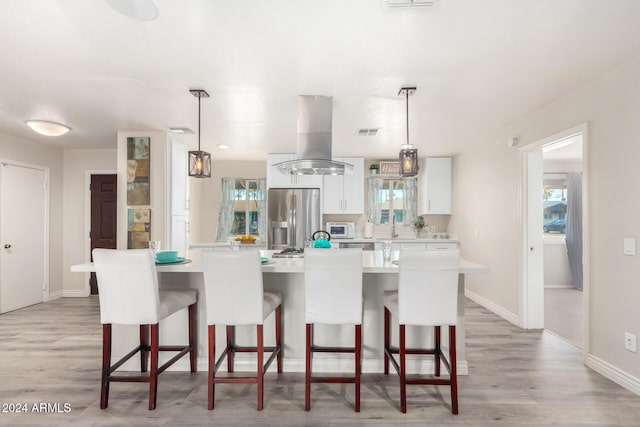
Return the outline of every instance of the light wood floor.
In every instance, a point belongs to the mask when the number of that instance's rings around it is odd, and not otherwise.
[[[160,376],[157,410],[148,412],[146,384],[113,383],[111,387],[110,405],[107,410],[99,410],[99,391],[101,340],[97,298],[66,298],[20,310],[0,316],[0,404],[26,403],[29,413],[12,414],[0,411],[0,425],[102,426],[129,425],[176,426],[180,425],[259,426],[449,425],[470,426],[531,426],[552,425],[579,426],[638,426],[640,422],[640,398],[582,365],[580,349],[548,333],[521,330],[472,302],[467,301],[467,332],[469,376],[459,377],[460,416],[451,415],[447,387],[413,386],[408,388],[408,414],[399,412],[397,376],[363,375],[362,413],[353,413],[353,385],[314,385],[312,391],[312,411],[303,411],[303,374],[268,374],[265,389],[265,411],[255,411],[255,385],[217,385],[216,411],[206,410],[206,373],[166,372]],[[68,413],[33,413],[33,403],[71,405]]]
[[[580,348],[583,348],[583,292],[573,288],[544,288],[544,325],[547,330],[565,339]]]

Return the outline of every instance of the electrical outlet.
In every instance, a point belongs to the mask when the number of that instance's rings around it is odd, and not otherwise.
[[[635,353],[637,350],[637,346],[636,335],[629,333],[630,332],[625,332],[625,349],[627,350]]]

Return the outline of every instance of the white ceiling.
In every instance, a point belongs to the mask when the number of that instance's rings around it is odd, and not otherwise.
[[[205,88],[212,97],[202,101],[202,146],[216,159],[240,158],[261,159],[267,152],[295,152],[297,94],[333,95],[333,155],[361,155],[378,158],[394,158],[406,137],[405,99],[396,95],[401,86],[414,85],[419,88],[409,101],[411,142],[419,148],[421,156],[455,154],[469,145],[550,103],[600,75],[640,55],[640,0],[440,0],[437,8],[429,10],[387,10],[382,0],[255,0],[233,1],[197,0],[154,0],[160,14],[155,21],[141,22],[116,13],[104,0],[1,0],[0,23],[0,132],[63,147],[114,147],[117,131],[166,131],[169,126],[185,126],[197,131],[197,101],[187,89]],[[74,129],[66,135],[51,139],[34,134],[23,122],[31,118],[61,121]],[[357,128],[382,128],[376,137],[356,137]],[[220,142],[232,146],[227,151],[217,149]]]

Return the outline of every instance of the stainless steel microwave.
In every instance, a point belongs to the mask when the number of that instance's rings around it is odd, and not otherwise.
[[[330,234],[332,238],[343,239],[350,239],[355,238],[355,222],[326,222],[326,229]]]

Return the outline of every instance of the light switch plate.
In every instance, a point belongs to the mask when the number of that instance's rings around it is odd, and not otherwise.
[[[636,254],[635,245],[635,238],[625,238],[624,241],[624,255],[635,256]]]

